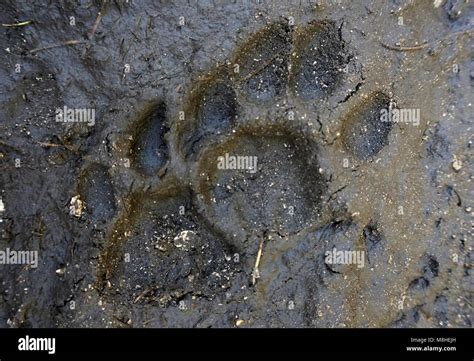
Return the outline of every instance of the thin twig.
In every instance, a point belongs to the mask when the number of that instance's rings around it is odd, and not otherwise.
[[[436,44],[437,43],[442,42],[452,37],[454,37],[465,34],[470,34],[474,33],[474,30],[466,30],[464,31],[463,31],[452,33],[440,39],[430,42],[425,42],[421,44],[412,46],[405,46],[397,45],[393,46],[393,45],[386,44],[380,41],[381,45],[386,48],[391,50],[403,52],[404,51],[414,51],[426,48],[427,46]]]
[[[37,143],[43,147],[64,147],[64,145],[60,144],[50,143],[37,141]]]
[[[404,51],[414,51],[419,50],[425,48],[430,44],[426,42],[422,44],[413,46],[394,46],[386,44],[381,42],[381,45],[386,48],[391,50],[403,52]]]
[[[71,146],[70,145],[53,143],[36,141],[36,143],[43,147],[49,148],[50,147],[62,147],[74,153],[76,153],[76,150]]]
[[[34,49],[29,51],[28,53],[32,54],[40,51],[47,50],[60,47],[67,46],[82,44],[83,44],[86,42],[82,40],[71,40],[58,44],[51,45],[39,48]]]
[[[158,317],[154,318],[147,320],[143,322],[143,326],[146,326],[152,322],[160,320],[160,319],[161,318]]]
[[[107,2],[107,0],[103,0],[101,7],[97,15],[96,19],[92,28],[88,36],[88,41],[86,46],[83,52],[83,56],[85,56],[91,47],[92,46],[91,44],[102,18],[105,11],[105,6]]]
[[[137,296],[139,297],[136,297],[133,303],[137,303],[139,301],[149,293],[154,290],[152,289],[154,288],[148,288],[146,289],[142,292],[142,293]]]
[[[250,73],[238,81],[242,82],[245,82],[257,75],[263,71],[269,66],[271,65],[274,60],[283,54],[285,50],[284,49],[278,52],[267,61],[254,71]]]

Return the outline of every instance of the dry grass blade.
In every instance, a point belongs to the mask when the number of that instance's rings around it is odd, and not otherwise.
[[[107,0],[104,0],[101,7],[100,11],[99,11],[93,26],[91,31],[89,35],[89,40],[92,40],[101,21],[107,2]]]
[[[423,42],[422,44],[410,46],[392,45],[387,44],[382,42],[380,42],[382,46],[386,48],[391,50],[403,52],[408,51],[414,51],[423,49],[429,46],[429,45],[433,45],[447,40],[447,39],[461,35],[468,34],[470,35],[474,33],[474,30],[465,30],[467,31],[463,31],[452,33],[440,39],[430,42]]]
[[[30,20],[26,21],[20,22],[19,23],[7,24],[2,24],[3,27],[20,27],[28,25],[32,23],[32,21]]]
[[[259,266],[261,259],[263,251],[264,238],[261,239],[259,247],[257,254],[256,260],[252,274],[252,285],[255,285],[257,280],[259,277]]]
[[[58,44],[51,45],[34,49],[29,51],[28,53],[31,54],[41,51],[66,46],[70,46],[74,45],[83,44],[86,42],[82,40],[71,40]]]

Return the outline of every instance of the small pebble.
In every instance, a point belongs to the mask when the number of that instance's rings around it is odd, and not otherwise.
[[[462,168],[463,164],[462,166],[462,161],[458,159],[455,157],[453,162],[452,165],[452,166],[455,171],[459,171]]]

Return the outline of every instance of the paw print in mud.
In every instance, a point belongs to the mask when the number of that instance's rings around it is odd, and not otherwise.
[[[117,156],[128,159],[135,178],[134,189],[117,210],[117,215],[100,258],[98,282],[108,297],[138,304],[154,305],[164,313],[172,306],[182,311],[190,310],[195,302],[207,302],[217,309],[237,291],[246,293],[255,316],[265,326],[307,326],[337,324],[358,302],[348,297],[342,304],[332,304],[332,296],[338,292],[349,292],[347,287],[360,287],[363,271],[356,265],[328,265],[324,260],[326,252],[333,249],[361,251],[372,266],[384,260],[384,231],[377,221],[379,214],[374,201],[367,197],[365,203],[346,204],[344,191],[371,193],[361,187],[364,176],[377,177],[376,157],[389,167],[388,147],[393,124],[380,121],[380,110],[389,108],[390,92],[373,84],[366,85],[362,66],[357,59],[357,53],[343,37],[343,25],[325,19],[292,27],[283,21],[274,22],[263,28],[241,45],[232,58],[197,79],[190,87],[182,104],[172,106],[161,101],[150,105],[126,132]],[[93,197],[94,202],[111,195],[113,190],[95,189]],[[234,325],[222,313],[222,320],[208,322],[225,326]],[[321,310],[329,305],[335,310],[321,315]],[[345,290],[338,288],[342,278],[347,286]],[[106,181],[94,187],[110,187]],[[103,175],[100,168],[92,168]],[[257,316],[258,312],[271,316]]]

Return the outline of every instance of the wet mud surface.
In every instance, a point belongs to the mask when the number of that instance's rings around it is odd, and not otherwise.
[[[0,27],[0,83],[1,249],[38,250],[38,266],[0,264],[0,327],[472,327],[472,224],[473,220],[472,111],[472,4],[457,0],[433,1],[203,1],[195,5],[185,2],[88,1],[41,4],[3,0],[0,18],[2,25],[31,20],[29,25]],[[56,111],[65,108],[95,110],[94,122],[57,122]],[[418,122],[381,122],[382,110],[418,109]],[[363,254],[363,263],[327,262],[327,254],[336,249]],[[227,156],[245,156],[234,164]],[[227,167],[218,167],[218,159],[225,160]]]

